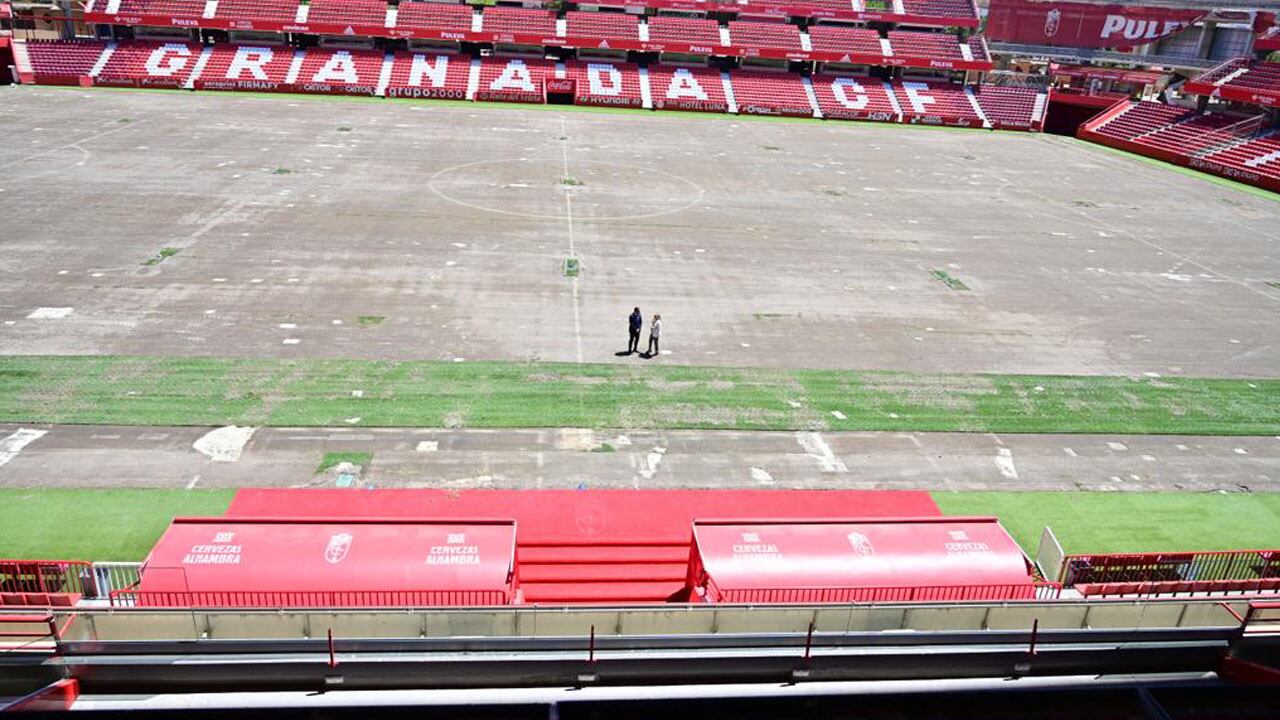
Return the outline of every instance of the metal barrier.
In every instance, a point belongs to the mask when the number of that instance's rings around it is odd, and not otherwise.
[[[142,591],[127,589],[111,591],[111,605],[117,607],[162,608],[228,607],[243,608],[399,608],[500,606],[509,604],[511,599],[504,590],[454,591],[287,591]]]
[[[73,604],[79,597],[96,595],[89,563],[84,561],[64,560],[0,560],[0,605],[18,606],[27,605],[45,606],[54,604],[63,605]]]
[[[1249,580],[1280,577],[1280,550],[1254,550],[1166,553],[1079,555],[1067,555],[1060,583],[1065,587],[1088,583],[1131,583],[1222,580]]]
[[[0,614],[0,652],[8,652],[34,650],[47,650],[56,647],[60,634],[57,620],[54,614],[50,613],[30,613]],[[73,622],[69,617],[67,623]]]
[[[140,581],[140,575],[141,563],[133,562],[94,562],[92,568],[95,591],[95,598],[112,600],[113,605],[116,596],[120,593],[135,590]]]
[[[853,604],[919,602],[1000,601],[1007,600],[1051,600],[1060,598],[1061,585],[1057,583],[934,586],[787,588],[736,589],[721,590],[708,578],[708,598],[719,603],[775,603],[780,604],[809,603]]]

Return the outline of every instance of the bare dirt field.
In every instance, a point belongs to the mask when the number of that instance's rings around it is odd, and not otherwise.
[[[549,360],[639,363],[624,356],[626,315],[634,305],[664,315],[663,363],[935,371],[1272,377],[1280,370],[1280,268],[1280,203],[1058,137],[829,122],[761,122],[735,118],[304,98],[21,87],[0,91],[0,353]],[[563,272],[568,257],[581,260],[576,279]]]

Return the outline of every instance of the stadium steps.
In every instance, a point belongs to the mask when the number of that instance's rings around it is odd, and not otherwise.
[[[518,547],[520,586],[526,602],[633,602],[638,603],[663,602],[684,589],[689,552],[688,543],[655,542],[646,544],[629,544],[568,542],[561,544],[540,544]]]
[[[673,596],[682,592],[685,584],[681,583],[648,582],[570,583],[544,584],[521,584],[521,590],[525,604],[540,603],[665,603]]]
[[[583,583],[648,582],[683,583],[687,572],[687,563],[672,564],[637,563],[612,565],[573,565],[565,564],[543,565],[521,565],[520,576],[522,585],[535,584],[539,585]]]

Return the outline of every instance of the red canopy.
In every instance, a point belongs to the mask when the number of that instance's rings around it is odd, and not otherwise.
[[[515,522],[510,520],[378,520],[177,518],[172,523],[143,564],[136,602],[141,605],[247,606],[374,606],[507,604],[513,601]]]
[[[943,517],[893,520],[777,521],[699,521],[694,523],[694,546],[689,580],[695,596],[713,602],[845,602],[897,600],[948,600],[1034,597],[1034,586],[1029,564],[1024,554],[995,518],[957,518]]]

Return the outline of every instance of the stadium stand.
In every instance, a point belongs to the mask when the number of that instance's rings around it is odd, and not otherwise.
[[[964,87],[956,84],[914,80],[894,82],[893,88],[905,121],[914,124],[930,124],[975,127],[983,127],[985,123],[974,100]]]
[[[118,11],[118,15],[133,15],[159,17],[198,19],[202,18],[206,4],[203,0],[121,0]]]
[[[1263,128],[1265,115],[1246,118],[1211,113],[1207,114],[1154,102],[1133,102],[1123,100],[1081,126],[1078,135],[1084,139],[1250,183],[1280,192],[1280,130]]]
[[[871,120],[894,122],[901,122],[902,114],[890,89],[883,81],[872,77],[840,74],[815,74],[812,79],[813,88],[823,117],[831,119]]]
[[[95,41],[72,40],[68,41],[33,41],[25,43],[33,71],[32,83],[56,85],[77,85],[81,77],[87,77],[103,53],[105,44]]]
[[[485,9],[482,14],[482,30],[487,33],[537,35],[548,37],[556,37],[556,17],[554,13],[546,10],[530,9],[501,6],[493,6]]]
[[[566,76],[575,81],[575,104],[630,107],[644,107],[644,102],[638,66],[628,63],[616,63],[571,61],[566,64]]]
[[[183,87],[201,52],[201,46],[185,43],[135,40],[118,43],[94,79],[95,84],[135,87]]]
[[[659,15],[651,18],[648,23],[648,33],[651,42],[656,43],[666,42],[711,47],[720,47],[721,41],[718,24],[711,20]]]
[[[295,82],[303,92],[364,95],[373,95],[376,91],[385,55],[382,51],[320,48],[311,48],[306,51]]]
[[[1045,105],[1046,95],[1030,88],[1008,87],[989,85],[984,85],[974,90],[974,94],[990,125],[995,128],[1008,129],[1033,129],[1041,120]]]
[[[627,14],[595,12],[570,11],[566,13],[567,36],[574,37],[611,40],[620,39],[639,41],[639,23],[636,16]]]
[[[797,26],[782,22],[730,21],[727,25],[731,42],[735,47],[759,50],[803,51],[800,32]]]
[[[907,15],[941,18],[972,20],[978,17],[976,6],[971,0],[902,0],[903,9]]]
[[[469,5],[429,2],[406,2],[399,5],[396,24],[396,28],[427,30],[435,30],[465,33],[470,31],[474,13]]]
[[[713,112],[728,112],[730,107],[724,90],[720,71],[704,67],[681,67],[660,64],[649,68],[649,75],[654,108],[662,110],[687,110]]]
[[[971,59],[962,52],[961,48],[969,49],[967,45],[962,45],[955,35],[941,33],[897,30],[888,32],[888,39],[895,55],[901,55],[941,59]]]
[[[1188,93],[1214,96],[1241,102],[1268,105],[1280,105],[1280,62],[1254,62],[1248,58],[1237,58],[1226,62],[1185,83],[1182,89]]]
[[[544,78],[554,73],[554,63],[546,60],[530,58],[486,57],[480,60],[479,80],[474,100],[494,100],[508,102],[541,103],[545,100],[544,87]]]
[[[354,26],[382,27],[385,23],[387,8],[386,3],[381,0],[312,0],[307,18],[307,24],[332,24]]]
[[[192,85],[197,89],[216,90],[274,91],[281,89],[286,82],[295,54],[294,48],[286,46],[215,44],[199,76]]]
[[[232,27],[238,29],[256,29],[257,24],[263,24],[264,29],[271,28],[279,24],[290,24],[295,22],[299,4],[294,0],[219,0],[214,16],[215,18],[232,22]]]
[[[461,100],[467,99],[467,90],[472,62],[470,57],[460,55],[401,51],[395,53],[391,75],[386,91],[387,97],[413,97]]]
[[[793,73],[744,70],[733,70],[729,73],[739,113],[746,114],[813,117],[814,111],[801,77]]]
[[[878,31],[867,28],[858,28],[839,25],[816,25],[809,28],[812,48],[816,51],[856,54],[879,57],[883,56],[883,49]]]

